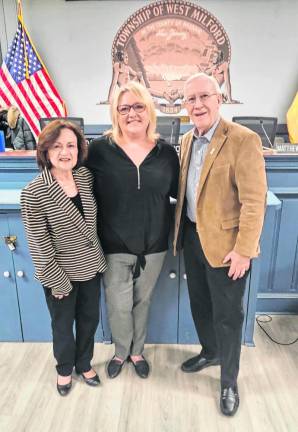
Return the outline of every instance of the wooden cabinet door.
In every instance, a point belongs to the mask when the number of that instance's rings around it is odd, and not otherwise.
[[[13,252],[11,252],[5,242],[5,237],[9,235],[8,215],[2,213],[0,216],[0,341],[23,341],[19,309],[19,305],[14,272],[14,268],[12,256]]]
[[[171,248],[167,254],[164,264],[156,285],[153,294],[148,323],[148,329],[146,343],[163,343],[174,344],[178,343],[177,335],[178,325],[178,302],[179,280],[179,262],[178,257],[174,257]]]
[[[199,340],[192,317],[189,298],[183,255],[183,251],[180,254],[180,275],[179,298],[179,308],[178,343],[183,344],[198,344]],[[243,302],[243,307],[245,315],[242,332],[242,343],[253,345],[253,332],[254,314],[254,310],[250,311],[253,317],[248,317],[247,310],[248,312],[248,301],[249,295],[254,295],[256,298],[256,293],[251,293],[251,288],[250,283],[251,279],[251,275],[247,276],[245,292]],[[258,273],[254,272],[254,280],[257,280]],[[249,323],[249,329],[246,328]]]
[[[17,236],[16,245],[16,249],[12,252],[13,256],[15,271],[15,276],[19,301],[24,341],[52,341],[52,336],[49,313],[48,311],[42,286],[39,282],[34,279],[34,267],[30,255],[20,213],[15,212],[10,214],[8,219],[10,234]]]

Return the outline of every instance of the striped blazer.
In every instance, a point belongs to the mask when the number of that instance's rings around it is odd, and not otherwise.
[[[66,294],[72,290],[71,281],[86,281],[91,279],[99,272],[106,271],[106,264],[102,249],[97,234],[97,208],[92,191],[93,183],[93,176],[87,168],[83,167],[73,171],[73,175],[80,194],[84,212],[84,218],[46,168],[21,191],[21,211],[29,246],[35,269],[35,277],[45,286],[51,289],[53,294]]]

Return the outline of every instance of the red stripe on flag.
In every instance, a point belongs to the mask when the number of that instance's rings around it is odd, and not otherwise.
[[[0,87],[0,95],[5,102],[8,108],[10,106],[11,104],[11,103],[9,99],[8,99],[6,95]]]
[[[42,117],[51,117],[51,114],[47,106],[46,106],[36,90],[31,80],[31,76],[29,80],[26,80],[26,82],[30,89],[33,95],[38,103],[40,107],[43,112],[42,115],[39,110],[39,118]]]
[[[51,117],[51,114],[46,106],[36,91],[35,87],[34,86],[31,81],[32,80],[26,80],[26,82],[30,89],[33,95],[37,101],[42,110],[43,110],[44,114],[39,116],[40,117]]]
[[[11,85],[4,74],[3,69],[1,69],[0,72],[0,76],[5,84],[10,93],[14,98],[18,105],[18,106],[22,112],[23,116],[26,120],[34,133],[37,136],[39,133],[39,131],[32,120],[32,119],[27,110],[20,99],[15,90]]]
[[[21,81],[18,85],[18,87],[20,91],[23,95],[26,101],[30,107],[37,120],[41,117],[40,115],[33,104],[31,98],[31,94],[27,93],[29,92],[23,87],[23,85]]]
[[[54,85],[52,80],[50,78],[45,69],[44,68],[41,72],[43,76],[55,97],[56,97],[57,101],[55,101],[55,98],[53,101],[56,105],[58,109],[60,114],[58,115],[62,116],[66,116],[66,113],[64,101],[58,93]]]
[[[38,74],[35,74],[34,76],[36,80],[36,81],[44,94],[46,95],[47,99],[58,117],[61,115],[61,114],[57,106],[53,100],[48,93]]]
[[[46,80],[52,91],[56,97],[61,103],[62,107],[64,105],[63,101],[57,91],[52,81],[49,76],[44,69],[42,71],[43,75]]]

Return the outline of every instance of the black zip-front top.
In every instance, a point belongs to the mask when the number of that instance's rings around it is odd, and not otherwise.
[[[94,193],[99,207],[98,232],[105,253],[128,253],[139,255],[161,252],[168,249],[168,238],[170,227],[170,196],[175,198],[177,194],[179,171],[179,161],[175,149],[161,140],[158,140],[156,145],[138,168],[126,154],[111,138],[102,137],[92,141],[89,147],[87,165],[94,176]]]

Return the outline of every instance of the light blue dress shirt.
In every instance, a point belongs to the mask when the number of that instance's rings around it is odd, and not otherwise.
[[[192,146],[192,150],[188,172],[186,193],[187,207],[187,216],[192,222],[196,222],[196,218],[197,188],[200,178],[203,164],[208,150],[208,145],[210,142],[219,123],[220,117],[209,130],[202,136],[198,136],[197,130],[195,128]]]

